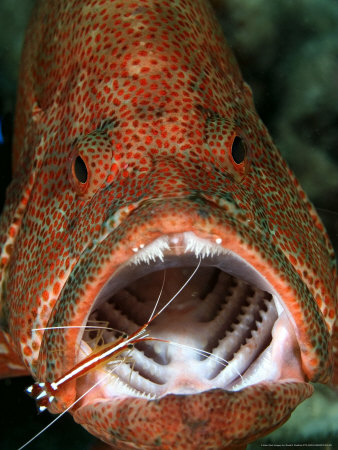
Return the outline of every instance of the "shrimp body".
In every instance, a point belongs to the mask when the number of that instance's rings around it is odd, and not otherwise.
[[[125,352],[132,349],[135,344],[142,341],[156,340],[164,342],[164,340],[155,338],[145,334],[146,329],[150,322],[148,322],[128,337],[122,336],[112,343],[108,343],[101,346],[75,365],[75,366],[58,379],[51,382],[37,382],[27,388],[26,392],[36,400],[38,410],[41,412],[47,409],[49,403],[53,401],[59,389],[65,384],[70,381],[85,375],[90,371],[100,366],[116,360],[116,358]]]
[[[36,400],[37,406],[40,412],[44,411],[50,403],[54,400],[59,388],[63,386],[67,381],[74,380],[86,374],[91,370],[96,368],[101,365],[105,364],[113,359],[115,359],[125,351],[132,348],[135,343],[145,340],[153,339],[146,336],[140,337],[140,333],[137,333],[136,336],[133,335],[126,339],[122,337],[113,343],[106,344],[100,347],[82,360],[58,379],[52,382],[37,382],[27,388],[26,392]]]

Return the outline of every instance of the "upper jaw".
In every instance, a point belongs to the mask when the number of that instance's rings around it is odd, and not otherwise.
[[[134,255],[126,261],[111,275],[93,301],[87,316],[91,323],[106,321],[109,327],[131,334],[149,320],[162,285],[165,271],[166,276],[158,310],[178,291],[198,264],[197,274],[173,301],[146,329],[151,336],[170,342],[145,342],[133,348],[126,360],[116,363],[114,359],[102,368],[93,371],[78,381],[78,394],[82,394],[92,385],[105,377],[108,371],[114,372],[109,381],[101,384],[100,397],[108,399],[123,396],[150,398],[159,398],[171,393],[178,394],[194,394],[217,388],[233,392],[261,382],[304,381],[297,340],[287,312],[279,295],[265,277],[239,255],[222,246],[222,239],[214,236],[201,238],[192,232],[161,235],[146,246],[141,242],[133,248]],[[92,333],[84,332],[79,359],[90,353],[95,346]],[[104,331],[103,336],[105,342],[114,342],[118,334],[112,331]],[[89,395],[83,399],[83,406],[96,398]]]

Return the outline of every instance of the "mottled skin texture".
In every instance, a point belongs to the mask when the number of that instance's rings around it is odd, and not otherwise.
[[[336,274],[334,254],[319,218],[278,152],[255,111],[250,90],[244,82],[208,3],[201,0],[101,0],[40,0],[37,4],[27,35],[22,62],[15,129],[13,175],[1,221],[1,263],[3,344],[0,367],[3,377],[31,372],[38,380],[53,380],[74,365],[78,331],[44,333],[31,331],[35,326],[83,324],[96,294],[115,269],[134,254],[132,249],[151,242],[163,234],[188,231],[209,239],[222,238],[222,246],[237,253],[261,273],[281,296],[295,327],[305,381],[330,382],[333,365],[333,329],[336,316]],[[73,412],[75,419],[100,438],[120,448],[219,448],[248,442],[284,422],[298,403],[311,394],[312,386],[302,382],[262,383],[232,394],[219,390],[188,396],[168,396],[156,401],[131,399],[95,404],[96,399]],[[70,383],[51,406],[51,411],[60,412],[76,398],[75,383]],[[247,151],[244,162],[236,164],[230,153],[235,136],[241,137]],[[79,183],[74,172],[74,161],[79,154],[89,170],[87,183]]]

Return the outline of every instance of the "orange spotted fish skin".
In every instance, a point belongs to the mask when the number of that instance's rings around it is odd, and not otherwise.
[[[78,330],[66,330],[62,333],[31,332],[36,327],[83,324],[95,296],[114,271],[134,254],[132,249],[151,242],[163,234],[192,231],[201,238],[220,238],[224,247],[238,254],[261,273],[281,296],[294,324],[305,382],[260,383],[233,394],[217,389],[201,394],[176,396],[171,394],[157,401],[125,398],[110,402],[90,401],[73,412],[74,418],[102,440],[120,448],[195,448],[197,442],[205,448],[225,448],[230,445],[245,444],[284,422],[298,403],[313,393],[309,381],[330,382],[333,369],[332,337],[337,308],[335,259],[331,245],[318,217],[298,183],[279,154],[254,108],[251,94],[227,45],[208,2],[200,0],[82,0],[39,0],[27,33],[22,60],[15,129],[13,175],[1,221],[2,357],[0,367],[3,376],[20,375],[28,371],[39,380],[54,380],[74,365]],[[76,398],[75,384],[71,382],[50,409],[59,413]],[[246,148],[245,160],[236,163],[230,151],[237,136]],[[73,167],[80,156],[87,169],[87,175],[80,181]]]

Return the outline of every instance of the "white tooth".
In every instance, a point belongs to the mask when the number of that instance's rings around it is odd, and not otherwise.
[[[151,261],[155,261],[157,258],[163,261],[163,250],[171,250],[169,245],[167,236],[164,236],[157,239],[148,245],[138,252],[138,254],[133,257],[129,260],[128,264],[138,264],[145,263],[149,264]]]
[[[224,249],[218,245],[215,244],[206,239],[198,238],[194,233],[190,232],[186,232],[184,235],[185,249],[185,253],[189,252],[193,252],[196,257],[206,257],[226,253]]]
[[[145,394],[145,398],[150,399],[148,400],[153,400],[157,397],[153,394],[149,393],[146,395]]]

